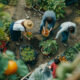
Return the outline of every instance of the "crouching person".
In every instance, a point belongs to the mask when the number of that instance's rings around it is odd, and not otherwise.
[[[21,38],[21,34],[26,38],[27,38],[26,35],[27,29],[31,29],[33,26],[33,22],[29,20],[23,19],[24,20],[19,20],[15,22],[13,22],[10,26],[10,36],[12,41],[16,43],[16,45],[19,45],[18,41],[19,42]]]
[[[56,70],[59,64],[60,64],[60,60],[58,59],[54,59],[54,61],[51,65],[51,66],[48,67],[52,70],[53,79],[54,78],[58,77],[56,75]]]
[[[49,31],[51,36],[52,35],[53,35],[54,26],[56,21],[56,16],[54,12],[52,11],[46,11],[43,16],[42,21],[40,27],[40,33],[42,33],[43,28],[45,31],[46,27],[46,23],[47,24],[47,28]]]
[[[71,34],[75,33],[76,28],[76,24],[72,22],[65,22],[61,24],[60,29],[57,34],[55,38],[56,39],[58,39],[59,36],[62,35],[62,43],[64,43],[64,46],[68,46],[67,42],[68,44],[68,38],[70,33],[73,33]]]

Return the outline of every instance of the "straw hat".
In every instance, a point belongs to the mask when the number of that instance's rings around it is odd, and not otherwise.
[[[25,20],[24,22],[24,26],[28,29],[32,29],[33,27],[33,22],[30,20]]]

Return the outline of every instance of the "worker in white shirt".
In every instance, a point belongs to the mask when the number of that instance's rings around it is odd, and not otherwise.
[[[27,38],[26,35],[27,29],[31,29],[33,26],[33,22],[29,20],[23,19],[21,20],[17,20],[19,21],[13,22],[10,26],[10,36],[12,41],[16,41],[15,42],[20,40],[21,36],[21,34]]]
[[[62,43],[67,43],[69,35],[69,33],[75,33],[76,28],[76,24],[72,22],[65,22],[61,24],[60,29],[57,34],[55,38],[56,39],[58,39],[59,36],[62,35]]]

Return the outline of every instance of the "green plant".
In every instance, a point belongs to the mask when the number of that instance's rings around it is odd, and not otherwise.
[[[65,2],[64,1],[66,0],[51,0],[51,3],[49,0],[48,3],[49,7],[47,8],[50,10],[52,10],[56,12],[56,15],[58,19],[60,18],[64,18],[65,10],[63,9],[67,6],[65,6]]]
[[[0,29],[0,40],[6,40],[6,37],[7,35],[1,27]]]
[[[0,0],[0,3],[7,4],[8,4],[10,0]]]
[[[35,58],[35,54],[34,56],[35,52],[35,51],[29,47],[24,48],[20,49],[22,50],[21,53],[22,58],[25,62],[29,61],[33,61]]]
[[[18,2],[18,0],[10,0],[9,3],[9,5],[14,6],[16,6]]]
[[[2,27],[3,28],[5,33],[9,35],[9,28],[12,21],[10,14],[6,13],[8,12],[1,11],[0,14],[0,27]]]
[[[26,66],[22,60],[16,60],[15,57],[14,53],[10,51],[8,51],[4,54],[1,54],[0,52],[0,80],[7,80],[5,79],[10,80],[21,80],[19,79],[29,73],[27,66],[27,64]],[[8,61],[10,61],[11,60],[15,61],[18,66],[18,68],[17,72],[11,75],[6,76],[5,74],[4,76],[4,73],[8,66]]]
[[[76,43],[74,47],[77,51],[80,51],[80,43]]]
[[[75,48],[69,48],[64,52],[66,53],[64,53],[67,60],[69,61],[73,61],[76,55],[77,51]]]
[[[4,10],[5,6],[4,4],[0,3],[0,11]]]
[[[32,38],[32,33],[31,32],[27,32],[27,36],[28,38]]]
[[[42,47],[43,51],[42,53],[45,54],[51,54],[49,53],[54,54],[56,54],[58,50],[58,45],[55,40],[46,40],[48,41],[43,41],[40,43],[40,47]]]
[[[67,63],[64,63],[59,65],[56,71],[57,77],[58,80],[80,80],[80,55],[77,55],[79,56],[75,59],[74,60],[74,61],[70,63],[71,62]],[[79,72],[79,76],[75,76],[78,75]],[[72,77],[72,75],[73,75],[73,76]]]
[[[64,18],[65,11],[64,8],[66,7],[65,2],[65,0],[26,0],[26,3],[29,2],[28,6],[30,4],[31,5],[32,3],[32,6],[38,10],[44,11],[49,10],[53,10],[56,14],[57,19]]]

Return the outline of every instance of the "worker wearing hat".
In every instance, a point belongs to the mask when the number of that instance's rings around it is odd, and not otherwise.
[[[27,29],[32,29],[33,25],[33,22],[29,20],[23,19],[24,20],[19,20],[15,22],[13,22],[10,26],[10,36],[12,41],[19,41],[21,37],[21,32],[22,34],[23,35],[27,38],[26,35]]]

